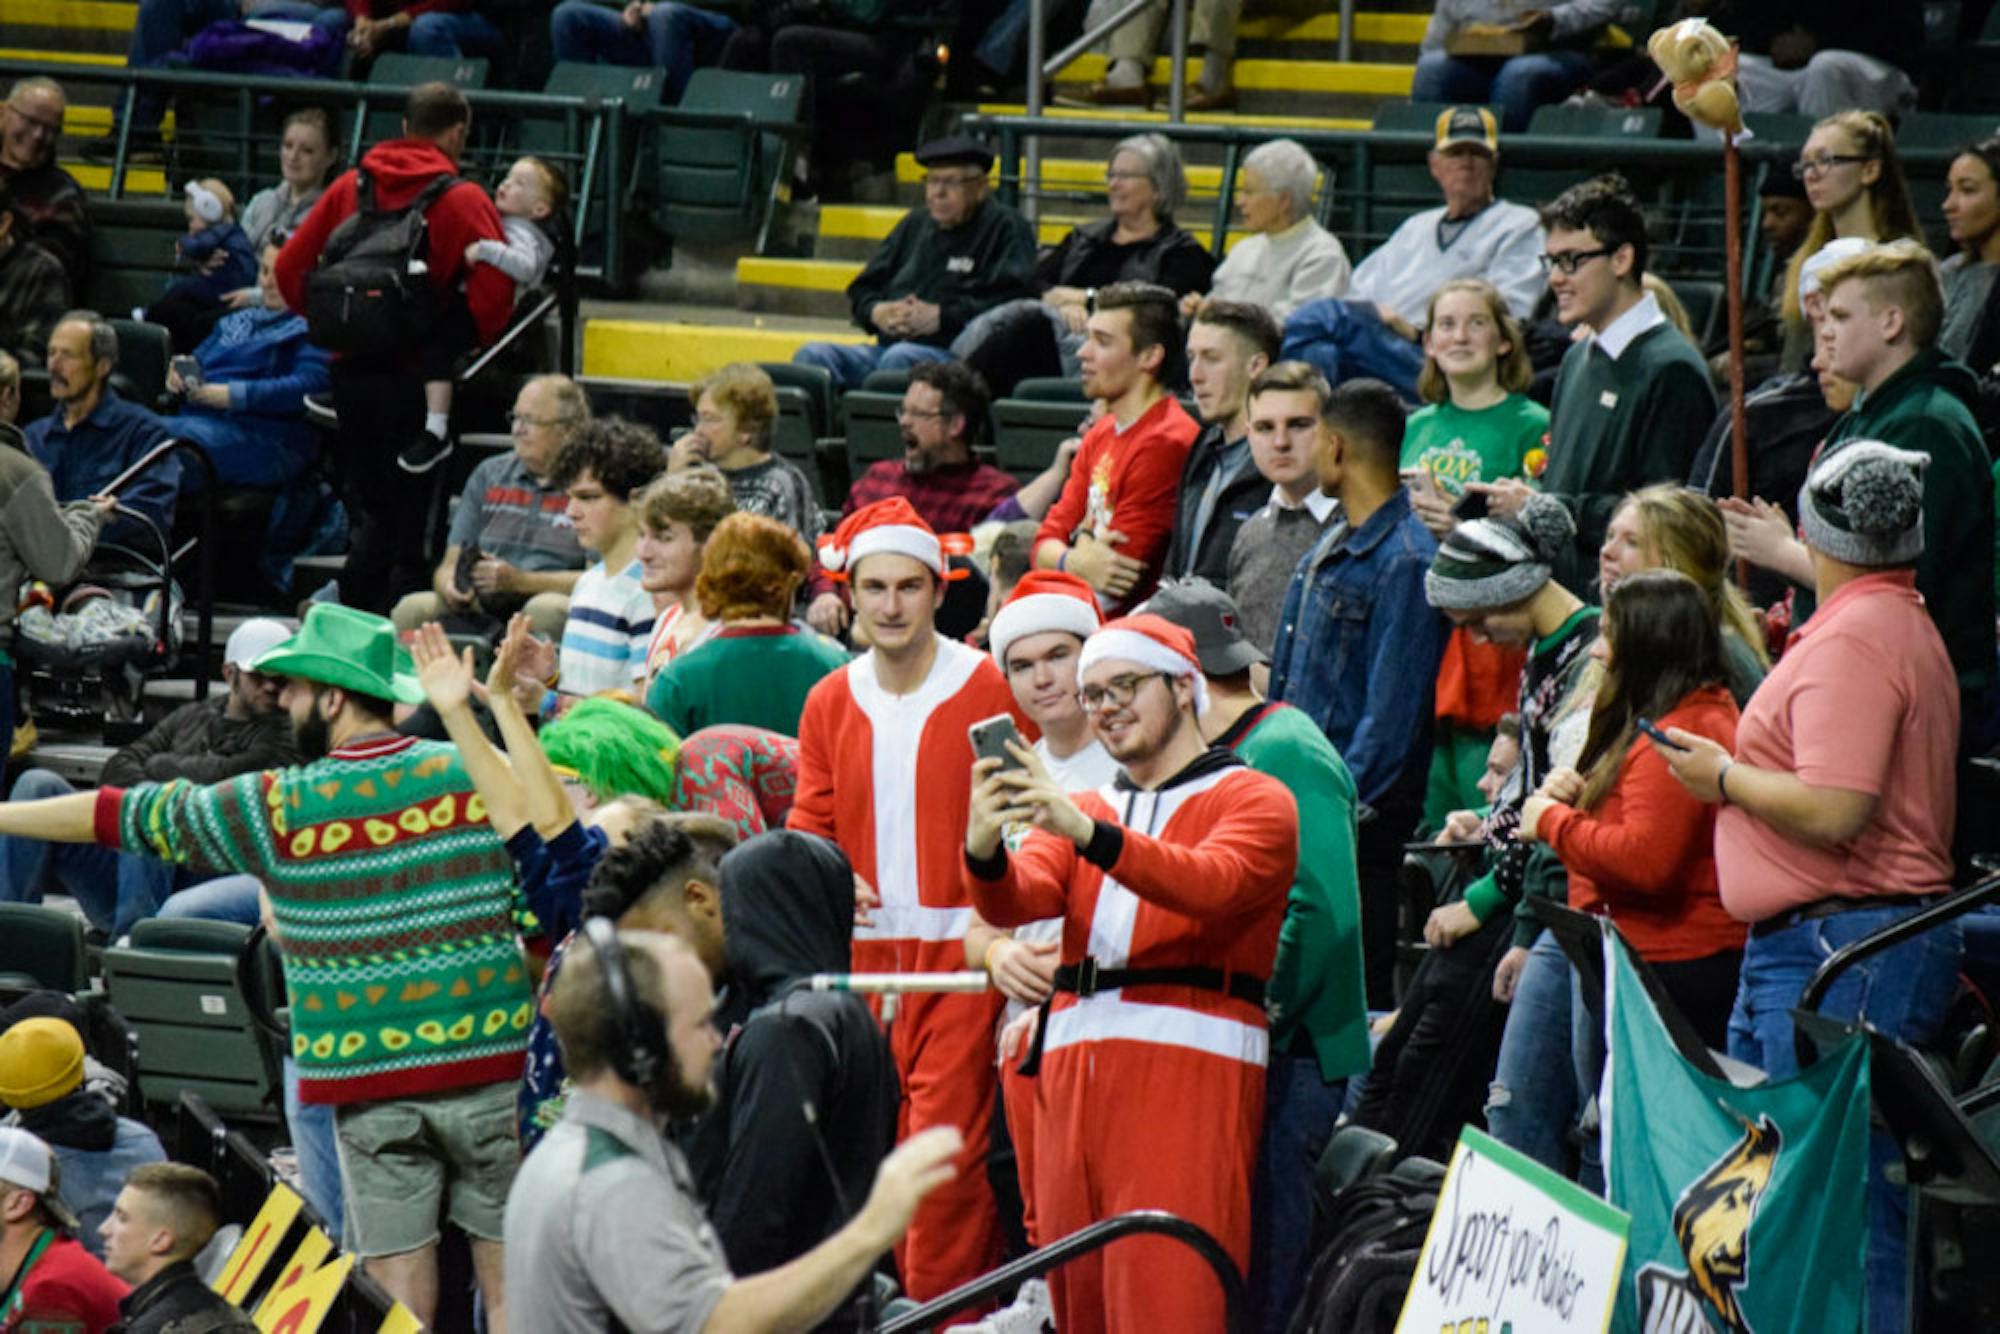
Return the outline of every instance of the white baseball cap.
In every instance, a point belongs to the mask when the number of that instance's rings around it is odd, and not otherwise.
[[[15,1127],[0,1127],[0,1180],[29,1191],[40,1197],[44,1206],[60,1225],[72,1231],[79,1227],[76,1217],[59,1196],[59,1169],[49,1145],[34,1133]]]
[[[282,621],[269,617],[259,617],[246,620],[233,631],[226,642],[224,661],[241,669],[250,669],[263,654],[291,637],[295,632]]]

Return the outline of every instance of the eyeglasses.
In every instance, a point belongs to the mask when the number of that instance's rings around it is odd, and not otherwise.
[[[1795,179],[1804,180],[1810,176],[1820,175],[1839,165],[1859,164],[1873,159],[1867,155],[1849,155],[1821,154],[1815,157],[1799,159],[1791,165],[1791,172]]]
[[[919,410],[906,407],[897,407],[895,415],[897,420],[941,420],[949,414],[941,410]]]
[[[1571,251],[1560,253],[1544,253],[1537,256],[1543,272],[1558,271],[1566,275],[1574,275],[1584,263],[1613,254],[1615,248],[1608,247],[1592,250]]]
[[[571,424],[573,419],[563,417],[539,418],[509,411],[505,418],[510,431],[517,431],[525,429],[553,428]]]
[[[32,132],[47,138],[58,138],[63,128],[61,119],[49,120],[36,117],[11,102],[5,104],[6,111],[26,122]]]
[[[1116,183],[1122,181],[1145,181],[1150,179],[1149,173],[1142,171],[1129,171],[1107,170],[1106,175],[1106,183]]]
[[[1087,714],[1106,709],[1124,708],[1131,703],[1139,687],[1153,678],[1166,679],[1167,673],[1151,672],[1127,674],[1112,678],[1101,686],[1085,686],[1077,691],[1077,700],[1082,710]]]

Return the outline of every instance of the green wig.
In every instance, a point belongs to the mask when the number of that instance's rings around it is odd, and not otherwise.
[[[539,732],[542,746],[551,764],[574,773],[600,804],[631,794],[646,796],[672,808],[679,739],[672,730],[643,709],[610,696],[583,698]]]

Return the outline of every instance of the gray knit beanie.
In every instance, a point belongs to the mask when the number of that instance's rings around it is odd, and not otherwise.
[[[1923,551],[1922,505],[1924,472],[1932,457],[1926,453],[1901,449],[1878,441],[1857,441],[1839,445],[1813,468],[1800,492],[1799,505],[1806,544],[1847,564],[1870,567],[1913,564]]]
[[[1575,524],[1564,504],[1549,495],[1535,494],[1513,518],[1486,517],[1458,523],[1441,542],[1425,581],[1427,600],[1437,610],[1474,611],[1514,605],[1532,597],[1552,576],[1552,566],[1576,539]]]

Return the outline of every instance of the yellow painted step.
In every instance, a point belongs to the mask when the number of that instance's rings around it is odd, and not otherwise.
[[[113,109],[109,106],[92,106],[70,105],[66,111],[64,122],[65,134],[88,137],[107,134],[113,129]],[[170,107],[164,114],[160,127],[170,134],[175,124],[175,113]]]
[[[1297,130],[1369,130],[1373,122],[1364,117],[1322,117],[1215,112],[1211,113],[1188,113],[1185,123],[1197,125],[1230,125],[1279,133]],[[1044,119],[1085,121],[1089,120],[1167,122],[1165,109],[1148,111],[1134,108],[1067,107],[1051,105],[1044,108]],[[1018,103],[990,103],[977,106],[980,114],[1002,116],[1025,116],[1026,105]]]
[[[1103,191],[1105,166],[1102,161],[1071,159],[1044,159],[1041,164],[1041,184],[1044,189],[1078,190],[1099,193]],[[1191,198],[1212,197],[1221,189],[1222,169],[1216,165],[1190,164],[1184,168]],[[902,153],[896,158],[896,174],[899,185],[917,185],[922,183],[926,171],[910,153]],[[997,183],[998,164],[988,176]],[[822,232],[826,215],[822,212]]]
[[[866,205],[825,205],[820,210],[818,233],[819,237],[882,241],[908,210],[894,206]],[[1051,246],[1059,242],[1078,224],[1093,219],[1087,216],[1045,216],[1038,221],[1038,243]],[[1190,219],[1201,218],[1201,225],[1190,226],[1189,230],[1206,245],[1212,241],[1211,231],[1206,225],[1207,210],[1190,210]],[[1231,233],[1225,247],[1231,247],[1243,237],[1244,233]],[[743,274],[739,263],[739,281]]]
[[[111,178],[111,167],[106,164],[64,160],[61,164],[88,192],[103,192],[109,189]],[[160,195],[166,192],[167,186],[164,172],[157,168],[133,167],[127,170],[125,178],[125,192],[131,195]]]
[[[1302,93],[1409,96],[1414,65],[1364,62],[1312,61],[1273,59],[1237,59],[1233,66],[1233,80],[1239,89]],[[1057,73],[1057,81],[1095,83],[1103,78],[1108,63],[1102,54],[1086,53]],[[1155,87],[1165,87],[1170,80],[1171,60],[1161,56],[1153,62],[1147,81]],[[1201,58],[1189,57],[1186,74],[1191,83],[1200,77]]]
[[[788,361],[801,345],[810,342],[863,343],[870,339],[858,331],[831,333],[763,326],[725,326],[678,322],[652,322],[593,318],[585,323],[583,342],[583,372],[584,376],[689,383],[726,364],[742,361]]]
[[[0,59],[31,62],[82,65],[123,68],[127,58],[121,54],[57,51],[10,48],[0,48]]]
[[[134,27],[139,6],[135,3],[122,3],[111,0],[7,0],[5,8],[8,21],[22,26],[128,32]]]
[[[1237,28],[1239,39],[1306,41],[1331,43],[1339,41],[1340,15],[1335,11],[1308,17],[1281,14],[1256,17],[1239,21]],[[1363,13],[1355,15],[1355,41],[1364,43],[1416,45],[1421,42],[1429,22],[1429,15],[1422,13]]]
[[[805,291],[842,293],[865,266],[860,261],[781,258],[746,256],[737,260],[736,277],[739,285],[770,286]]]

